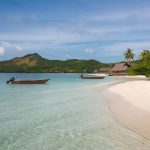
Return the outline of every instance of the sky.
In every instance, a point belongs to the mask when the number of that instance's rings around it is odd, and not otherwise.
[[[139,57],[140,52],[145,49],[150,49],[150,0],[0,0],[0,60],[6,60],[18,56],[22,56],[31,53],[37,53],[46,58],[51,59],[60,59],[62,60],[75,58],[82,59],[95,59],[104,62],[115,62],[124,60],[123,55],[127,48],[133,49],[136,55],[135,60]]]

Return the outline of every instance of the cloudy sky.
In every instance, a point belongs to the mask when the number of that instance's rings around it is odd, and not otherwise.
[[[69,59],[73,58],[88,59],[96,59],[105,62],[111,62],[123,60],[123,52],[128,48],[134,49],[137,58],[142,49],[150,49],[150,0],[0,0],[0,60],[8,59],[17,56],[21,56],[30,53],[38,53],[44,57],[51,59]]]

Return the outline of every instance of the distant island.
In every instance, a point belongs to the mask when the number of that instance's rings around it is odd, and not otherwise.
[[[0,73],[97,73],[97,72],[101,73],[105,73],[111,75],[144,75],[148,77],[150,77],[150,50],[143,50],[140,55],[138,60],[134,60],[135,53],[134,55],[133,51],[129,48],[125,51],[124,55],[125,61],[108,64],[109,63],[103,63],[99,61],[93,59],[87,60],[74,59],[62,60],[51,60],[44,58],[38,54],[37,53],[29,54],[26,55],[22,57],[16,57],[6,61],[0,61]]]
[[[49,60],[40,56],[39,54],[35,53],[33,54],[28,54],[22,57],[16,57],[6,61],[0,61],[0,72],[3,73],[79,73],[86,72],[91,73],[98,70],[103,67],[111,67],[112,65],[113,64],[108,64],[102,63],[96,60],[81,60],[77,59],[61,60]]]

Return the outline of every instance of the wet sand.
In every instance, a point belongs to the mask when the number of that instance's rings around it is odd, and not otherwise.
[[[148,139],[150,139],[150,81],[139,80],[137,81],[132,81],[116,84],[110,86],[106,88],[105,89],[104,95],[107,101],[108,108],[109,108],[116,120],[120,122],[123,125],[133,131]]]

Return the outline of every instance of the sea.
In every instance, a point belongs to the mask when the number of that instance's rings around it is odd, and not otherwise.
[[[102,96],[103,86],[121,81],[124,79],[112,77],[107,77],[101,80],[86,80],[80,79],[80,74],[49,73],[45,73],[41,74],[37,73],[34,74],[30,73],[1,73],[0,76],[0,150],[150,150],[150,141],[148,141],[139,135],[128,129],[115,120],[112,114],[109,110],[105,101],[105,98]],[[6,81],[10,79],[12,76],[19,80],[28,79],[41,79],[50,78],[49,83],[38,85],[16,85],[6,84]]]

